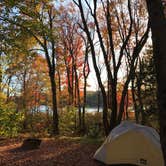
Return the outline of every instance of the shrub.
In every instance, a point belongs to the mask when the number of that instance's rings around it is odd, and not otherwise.
[[[17,136],[19,132],[21,129],[21,124],[23,120],[23,118],[24,118],[22,113],[16,111],[15,104],[12,102],[6,103],[3,97],[1,95],[0,97],[0,136],[7,137],[13,137]]]
[[[78,110],[74,107],[72,107],[68,106],[68,107],[63,108],[65,109],[60,110],[59,119],[59,125],[61,134],[68,135],[73,135],[71,134],[75,133],[76,125],[76,110]]]
[[[86,133],[88,137],[95,138],[102,136],[103,134],[102,118],[102,113],[98,112],[94,113],[94,112],[92,113],[86,113],[85,119],[86,125]]]
[[[98,124],[93,124],[95,125],[91,125],[89,128],[88,132],[88,136],[92,138],[97,138],[101,136],[101,132],[100,128]]]

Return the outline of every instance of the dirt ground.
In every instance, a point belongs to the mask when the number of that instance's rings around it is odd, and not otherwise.
[[[0,166],[102,166],[104,165],[100,163],[94,160],[93,161],[93,156],[99,145],[97,144],[81,143],[80,141],[76,141],[65,139],[45,139],[44,141],[43,139],[40,148],[35,150],[25,150],[20,148],[22,143],[20,140],[14,141],[4,141],[0,142]]]

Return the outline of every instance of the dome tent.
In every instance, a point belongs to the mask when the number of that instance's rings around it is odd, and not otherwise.
[[[104,163],[109,165],[114,164],[132,164],[140,166],[164,166],[164,162],[160,143],[160,139],[158,134],[153,128],[133,123],[125,121],[112,130],[108,136],[105,141],[101,146],[96,152],[94,156],[94,159],[98,160]]]

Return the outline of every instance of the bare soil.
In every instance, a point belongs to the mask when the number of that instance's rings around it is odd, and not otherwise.
[[[0,166],[102,166],[104,165],[98,162],[93,159],[93,156],[95,152],[99,146],[98,144],[82,143],[79,141],[65,139],[61,139],[57,138],[58,139],[45,139],[43,140],[39,149],[29,150],[28,150],[21,148],[22,142],[22,140],[9,140],[5,141],[5,140],[0,141]]]

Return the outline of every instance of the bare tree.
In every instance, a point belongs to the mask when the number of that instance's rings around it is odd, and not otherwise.
[[[101,90],[103,101],[103,122],[105,130],[106,135],[117,125],[121,122],[124,111],[125,100],[128,90],[128,86],[133,76],[136,65],[136,61],[139,55],[147,40],[149,31],[149,26],[145,24],[146,28],[140,33],[140,28],[137,24],[137,28],[133,28],[138,22],[134,14],[134,8],[135,4],[132,0],[127,0],[127,3],[123,3],[123,1],[117,1],[101,0],[100,2],[96,0],[90,3],[90,1],[86,0],[84,2],[81,0],[73,0],[79,9],[83,24],[86,35],[90,45],[93,63],[98,83]],[[91,36],[90,25],[93,24],[93,27],[96,31],[96,37],[100,45],[103,57],[106,72],[108,81],[110,88],[109,87],[110,92],[108,94],[102,80],[99,69],[97,65],[96,56],[96,49],[93,41]],[[120,104],[118,106],[117,97],[117,88],[119,69],[121,68],[124,58],[128,58],[129,71],[121,94]],[[108,110],[109,106],[111,109],[111,113],[110,120],[109,122],[108,115]],[[87,11],[90,13],[89,22],[87,21],[86,16]],[[133,38],[133,33],[137,37]],[[111,107],[107,104],[111,103]],[[124,7],[127,11],[124,12]],[[85,11],[85,6],[87,7]],[[109,98],[111,102],[108,101]]]

